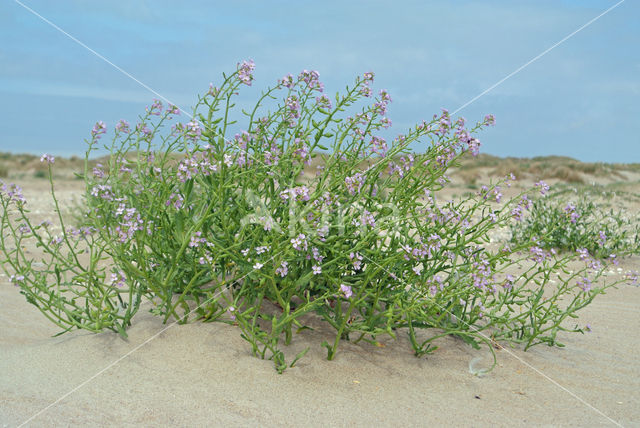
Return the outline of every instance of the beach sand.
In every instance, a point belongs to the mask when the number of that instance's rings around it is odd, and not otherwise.
[[[524,353],[520,347],[497,350],[498,366],[486,375],[476,376],[470,372],[470,364],[477,368],[492,364],[488,349],[475,350],[459,340],[450,338],[439,340],[440,349],[425,357],[416,359],[402,330],[397,340],[383,339],[384,347],[343,342],[334,361],[326,361],[326,352],[319,344],[330,333],[321,323],[294,336],[293,344],[284,350],[289,358],[309,346],[308,354],[280,376],[271,361],[254,358],[237,327],[220,323],[195,323],[187,325],[164,325],[144,308],[135,316],[127,341],[113,333],[91,334],[79,330],[52,338],[59,331],[11,285],[3,274],[0,278],[0,427],[29,426],[503,426],[640,426],[640,339],[640,287],[623,284],[601,296],[580,313],[579,325],[592,324],[592,333],[558,335],[565,348],[537,346]],[[45,180],[23,179],[22,184],[35,216],[52,216]],[[61,184],[59,196],[66,203],[79,193],[82,182],[69,180]],[[631,270],[640,270],[640,256],[624,259],[609,277],[616,278]]]

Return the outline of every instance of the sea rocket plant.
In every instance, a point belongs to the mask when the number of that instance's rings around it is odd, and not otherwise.
[[[116,125],[109,160],[93,166],[88,158],[108,129],[101,121],[91,130],[84,172],[87,205],[83,228],[70,228],[59,215],[62,235],[52,235],[47,225],[32,225],[19,186],[3,184],[0,190],[3,235],[2,264],[26,298],[65,331],[76,327],[95,332],[107,329],[124,334],[143,302],[166,321],[220,320],[237,325],[257,356],[272,358],[279,372],[294,364],[305,351],[288,364],[280,343],[288,344],[314,313],[335,330],[335,336],[322,344],[332,360],[341,340],[374,341],[377,336],[406,332],[417,356],[433,351],[433,340],[448,334],[476,346],[500,339],[530,346],[540,343],[557,344],[559,330],[582,331],[562,323],[606,288],[597,281],[603,267],[585,255],[585,267],[548,290],[550,298],[540,301],[541,292],[553,272],[561,271],[577,254],[560,255],[531,239],[493,251],[485,245],[490,231],[523,220],[533,205],[526,193],[504,202],[501,189],[516,177],[504,177],[467,200],[440,202],[436,192],[448,183],[447,171],[463,154],[477,155],[480,145],[475,132],[496,122],[492,115],[469,128],[463,118],[454,119],[446,110],[388,142],[379,133],[392,125],[387,115],[392,98],[386,90],[373,92],[374,73],[367,72],[343,93],[329,98],[317,72],[304,70],[295,77],[289,73],[261,94],[254,108],[234,115],[233,100],[242,86],[252,86],[255,63],[245,60],[215,88],[213,84],[182,123],[177,107],[155,100],[133,128],[123,120]],[[29,242],[47,249],[42,269],[30,262],[22,249]],[[503,274],[507,268],[527,262],[534,267],[519,274]],[[612,231],[601,229],[600,241],[611,242]],[[264,109],[266,100],[281,100],[274,108]],[[42,160],[52,169],[53,157],[44,154]],[[549,189],[542,181],[536,185],[543,194]],[[424,329],[427,334],[419,340],[415,330]]]

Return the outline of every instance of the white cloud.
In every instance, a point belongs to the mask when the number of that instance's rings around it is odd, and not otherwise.
[[[52,96],[89,98],[93,99],[129,103],[150,103],[156,95],[143,89],[139,90],[124,90],[120,88],[90,86],[65,82],[49,83],[38,81],[34,81],[15,79],[2,79],[0,82],[0,91],[17,94],[26,94]],[[184,108],[188,107],[193,100],[182,97],[169,94],[162,94],[172,102]]]

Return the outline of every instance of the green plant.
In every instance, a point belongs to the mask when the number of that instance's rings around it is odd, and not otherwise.
[[[46,170],[36,170],[34,173],[34,177],[37,178],[47,178],[47,174],[48,174]]]
[[[246,120],[245,130],[227,138],[240,116],[234,116],[234,96],[254,79],[252,62],[245,62],[219,86],[198,99],[189,123],[171,122],[180,113],[176,107],[155,101],[133,128],[123,120],[116,125],[108,159],[90,169],[89,156],[107,130],[101,121],[93,128],[85,160],[86,204],[85,223],[79,228],[67,226],[59,214],[62,235],[53,236],[47,224],[32,224],[19,187],[5,184],[0,194],[2,206],[2,265],[25,297],[65,332],[75,328],[92,331],[113,330],[126,337],[126,329],[144,300],[152,303],[152,312],[167,321],[219,320],[237,325],[255,355],[273,360],[279,373],[295,363],[306,351],[288,359],[283,346],[308,327],[304,321],[313,315],[325,321],[336,333],[322,344],[332,360],[342,340],[375,342],[380,334],[395,337],[400,328],[406,331],[416,356],[434,351],[437,338],[452,335],[476,347],[501,339],[530,346],[540,343],[560,345],[556,334],[561,331],[583,331],[577,325],[567,326],[565,321],[613,284],[592,287],[601,270],[588,277],[589,266],[570,274],[563,274],[574,255],[559,256],[527,242],[490,251],[486,245],[491,231],[520,219],[531,203],[524,193],[496,207],[501,198],[500,187],[512,179],[508,177],[463,201],[438,202],[434,193],[448,183],[445,173],[465,153],[477,154],[479,142],[472,134],[495,121],[491,115],[467,131],[464,119],[452,120],[447,110],[409,130],[389,144],[378,134],[392,123],[385,116],[391,98],[385,90],[372,98],[373,73],[367,73],[333,100],[323,94],[317,72],[303,71],[297,78],[288,75],[263,93],[252,110],[241,112]],[[35,243],[47,256],[36,265],[23,249]],[[505,269],[526,262],[532,265],[517,275],[506,274]],[[315,160],[317,173],[306,177],[303,170]],[[412,153],[408,146],[422,142],[423,153]],[[41,159],[51,170],[54,159],[46,154]],[[560,285],[549,285],[551,275],[557,273]],[[50,178],[51,189],[58,211],[54,181]]]
[[[605,204],[591,201],[594,195],[588,195],[583,192],[566,201],[566,195],[573,193],[569,188],[535,200],[528,216],[519,224],[511,226],[512,242],[518,243],[536,240],[542,248],[566,251],[585,251],[597,258],[611,258],[640,253],[640,226],[638,226],[638,218],[631,218],[622,210],[616,211],[612,208],[606,209]]]

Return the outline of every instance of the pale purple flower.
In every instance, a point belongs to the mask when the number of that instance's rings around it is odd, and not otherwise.
[[[507,290],[508,290],[512,289],[514,284],[515,278],[513,275],[509,274],[507,274],[505,278],[505,282],[503,283],[503,287]]]
[[[579,255],[580,259],[583,261],[587,259],[590,256],[588,250],[585,248],[581,248],[576,250],[576,251]]]
[[[27,202],[23,195],[21,187],[14,183],[13,183],[8,186],[0,181],[3,184],[0,188],[0,192],[6,192],[10,202],[14,202],[17,204],[22,204]]]
[[[216,87],[213,86],[213,83],[210,83],[208,93],[208,95],[215,97],[220,93],[220,89]]]
[[[168,114],[180,115],[180,111],[178,107],[172,104],[169,104],[166,111],[167,111]]]
[[[372,152],[384,157],[386,156],[388,150],[388,146],[385,139],[380,137],[373,136],[371,141],[372,151]]]
[[[293,123],[293,119],[296,119],[300,117],[300,112],[301,106],[298,99],[297,95],[292,95],[287,98],[285,103],[288,110],[287,119]]]
[[[189,243],[189,247],[194,248],[199,247],[201,243],[202,244],[207,242],[206,239],[201,237],[202,233],[201,231],[197,231],[194,236],[192,236]]]
[[[514,207],[511,212],[512,217],[517,221],[521,221],[523,218],[523,211],[521,206],[519,205],[515,207]]]
[[[383,89],[379,91],[379,94],[381,98],[384,103],[388,103],[392,102],[392,101],[391,97],[386,89]]]
[[[531,201],[528,197],[527,195],[523,195],[519,203],[519,206],[522,206],[524,209],[529,210],[530,210],[532,206],[532,202]]]
[[[265,265],[261,264],[263,263],[257,262],[253,265],[253,269],[258,270],[259,270]]]
[[[326,110],[330,110],[332,109],[332,105],[331,101],[329,97],[323,94],[322,96],[316,97],[316,102],[319,108],[321,108]]]
[[[478,156],[478,155],[480,151],[480,147],[481,145],[480,140],[472,137],[467,141],[468,149],[471,153],[474,156]]]
[[[251,86],[254,79],[252,72],[255,68],[255,64],[253,60],[249,59],[251,60],[241,62],[243,63],[238,63],[238,69],[237,67],[238,72],[237,77],[238,75],[238,80],[244,84]]]
[[[340,290],[344,296],[345,298],[350,299],[353,294],[351,286],[345,285],[346,284],[341,284],[340,286]]]
[[[361,221],[363,225],[366,225],[371,227],[375,227],[376,222],[374,217],[372,213],[365,209],[362,214],[361,217]]]
[[[260,246],[255,248],[256,254],[261,254],[269,250],[271,248],[268,246]]]
[[[199,122],[194,119],[187,123],[186,128],[187,129],[186,136],[190,141],[194,142],[198,141],[202,133],[202,129],[200,127]]]
[[[493,190],[494,195],[497,203],[500,203],[501,199],[503,195],[500,191],[500,187],[498,186],[496,186]]]
[[[92,196],[107,200],[112,200],[113,196],[112,189],[110,185],[97,185],[92,188],[91,193]]]
[[[309,88],[317,90],[322,93],[324,86],[319,80],[319,73],[313,70],[309,71],[310,70],[304,70],[299,74],[298,78],[300,81],[304,81],[308,86]]]
[[[478,316],[481,320],[484,316],[484,312],[486,312],[486,308],[482,304],[478,304],[480,305],[478,306],[480,310],[478,314]]]
[[[140,133],[141,138],[146,140],[150,140],[153,136],[152,130],[148,127],[146,123],[142,122],[136,125],[136,132]]]
[[[290,241],[294,249],[298,250],[299,251],[307,250],[308,244],[306,239],[306,235],[302,234],[299,234],[296,238],[292,238]]]
[[[144,230],[144,223],[141,216],[137,211],[136,208],[128,208],[124,210],[124,214],[121,220],[114,230],[114,232],[118,235],[120,243],[125,243],[133,237],[136,231],[140,231]]]
[[[117,123],[116,128],[115,126],[117,132],[127,133],[127,135],[130,131],[130,125],[126,120],[122,119]]]
[[[322,269],[321,267],[317,265],[313,265],[312,268],[313,273],[314,275],[318,275],[318,274],[322,273]]]
[[[495,120],[495,116],[493,114],[489,114],[484,117],[484,124],[488,126],[494,126],[496,122]]]
[[[93,175],[97,178],[104,178],[105,174],[105,172],[101,169],[103,166],[102,164],[98,163],[93,169]]]
[[[97,140],[101,138],[101,135],[106,133],[106,124],[102,121],[98,121],[94,126],[91,132],[93,138]]]
[[[359,93],[365,97],[367,97],[367,98],[372,96],[373,92],[371,88],[365,84],[360,88]],[[364,82],[367,83],[369,82]]]
[[[172,193],[169,198],[164,205],[168,206],[173,205],[173,207],[177,210],[181,209],[184,203],[184,199],[181,195],[176,193]]]
[[[640,285],[640,275],[638,271],[629,271],[625,276],[625,277],[629,282],[630,280],[630,284],[636,286]]]
[[[588,262],[588,265],[589,269],[596,271],[602,270],[603,266],[601,261],[594,259],[590,259]]]
[[[325,225],[316,230],[319,237],[324,238],[329,234],[329,226]],[[322,240],[324,240],[323,238]]]
[[[152,115],[156,115],[157,116],[161,114],[163,107],[163,105],[161,101],[157,99],[154,99],[152,105],[146,109],[147,112]]]
[[[364,177],[362,173],[358,172],[352,176],[345,177],[345,183],[350,194],[353,195],[357,194],[361,189],[363,185],[364,181]]]
[[[531,257],[531,261],[532,260],[538,263],[542,263],[550,255],[541,248],[536,246],[530,248]]]
[[[47,162],[47,164],[53,164],[55,160],[55,157],[49,154],[46,153],[42,155],[40,159],[40,162]]]
[[[16,275],[12,275],[11,274],[10,281],[14,286],[20,286],[20,284],[24,283],[25,277],[22,275],[18,275],[20,274]]]
[[[350,259],[352,263],[353,267],[356,271],[361,269],[362,265],[363,256],[359,253],[355,253],[351,252],[349,256]]]
[[[234,306],[229,306],[228,308],[229,316],[231,320],[236,320],[236,315],[234,313],[236,310]]]
[[[183,132],[186,129],[184,124],[180,122],[178,122],[173,125],[172,126],[171,130],[172,130],[171,136],[176,136]]]
[[[601,246],[604,246],[606,244],[607,238],[607,237],[604,231],[599,231],[599,242]]]
[[[319,249],[317,247],[313,247],[312,250],[313,258],[317,261],[321,263],[323,261],[324,257],[325,256],[320,255]]]
[[[275,272],[281,276],[281,277],[285,277],[288,273],[288,263],[285,261],[283,261],[280,266],[281,267],[276,268]]]
[[[381,116],[382,116],[386,115],[387,111],[387,104],[383,102],[377,102],[373,104],[374,109],[373,107],[374,112]]]
[[[580,214],[576,211],[576,206],[570,202],[569,202],[564,209],[565,213],[567,213],[570,217],[570,221],[575,224],[578,218],[580,218]]]
[[[293,76],[290,74],[285,75],[282,79],[278,80],[278,84],[288,88],[290,89],[293,88],[294,84]]]
[[[587,292],[591,290],[592,284],[590,279],[586,277],[583,277],[582,280],[577,282],[577,285],[585,292]]]
[[[111,284],[112,286],[116,286],[120,288],[124,286],[126,283],[126,278],[125,273],[121,270],[120,270],[116,273],[112,273],[111,276]]]
[[[288,200],[291,198],[292,201],[298,200],[301,201],[309,201],[310,197],[310,189],[306,186],[298,186],[298,187],[286,189],[280,192],[280,198],[284,200]]]
[[[540,194],[544,196],[549,190],[550,189],[549,185],[544,182],[544,181],[541,180],[534,184],[535,187],[539,187],[540,193]]]

